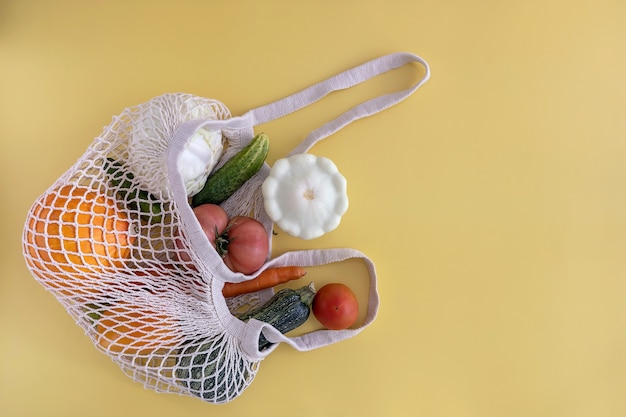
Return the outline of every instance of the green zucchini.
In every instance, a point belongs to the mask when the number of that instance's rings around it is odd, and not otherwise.
[[[213,173],[209,177],[200,192],[193,196],[192,201],[192,208],[205,203],[220,204],[227,199],[247,181],[260,170],[267,156],[269,149],[269,139],[266,134],[262,133],[253,138],[247,145]]]
[[[109,176],[109,182],[111,186],[116,188],[116,193],[117,197],[125,201],[128,208],[139,212],[140,218],[145,221],[151,223],[158,223],[162,221],[163,215],[163,203],[159,201],[156,197],[147,191],[138,189],[134,182],[134,175],[124,169],[121,163],[111,158],[107,158],[104,165],[104,168]]]
[[[305,323],[310,314],[312,302],[315,294],[315,290],[312,283],[308,285],[295,290],[289,288],[285,288],[279,291],[269,300],[263,305],[257,308],[237,316],[241,321],[247,321],[253,318],[268,323],[282,333],[286,333],[295,329]],[[259,338],[259,350],[263,350],[272,345],[265,337],[262,333]]]
[[[225,402],[237,396],[250,380],[252,367],[241,357],[236,357],[225,352],[225,340],[223,335],[214,339],[202,339],[187,346],[180,354],[174,374],[179,384],[188,389],[195,395],[213,403]],[[240,320],[247,321],[253,318],[270,324],[282,333],[292,330],[303,324],[308,318],[310,314],[310,307],[315,294],[313,283],[296,290],[288,289],[282,289],[263,305],[246,313],[237,316]],[[259,338],[259,350],[265,349],[272,344],[261,334]]]
[[[182,351],[175,370],[175,375],[179,384],[187,388],[196,396],[213,403],[221,403],[234,398],[247,384],[250,375],[246,368],[243,358],[237,358],[236,369],[231,369],[233,365],[229,362],[234,359],[228,357],[224,350],[224,336],[214,339],[204,339],[189,346]],[[229,375],[234,371],[241,374],[234,377]],[[230,371],[228,376],[226,371]],[[228,359],[228,365],[225,364]]]

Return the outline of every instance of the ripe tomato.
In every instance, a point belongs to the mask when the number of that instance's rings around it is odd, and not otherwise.
[[[314,315],[319,322],[328,329],[335,330],[340,330],[348,328],[354,324],[358,316],[358,300],[350,288],[344,284],[338,283],[331,283],[325,285],[318,290],[313,300],[312,309]]]
[[[226,228],[228,223],[228,216],[225,210],[221,206],[213,204],[203,204],[194,208],[193,210],[203,230],[212,244],[215,244],[216,237],[222,234]]]
[[[258,270],[265,262],[269,253],[269,242],[268,235],[262,223],[251,217],[239,216],[235,216],[230,221],[223,234],[217,239],[216,244],[217,249],[228,268],[235,272],[240,272],[246,274],[250,274]]]
[[[202,228],[211,244],[215,247],[216,238],[224,232],[228,223],[228,216],[225,210],[221,206],[213,204],[203,204],[194,208],[193,210]],[[179,255],[180,259],[184,261],[190,261],[190,257],[186,252],[182,251]],[[183,246],[179,236],[176,236],[176,245],[179,249],[183,249]]]

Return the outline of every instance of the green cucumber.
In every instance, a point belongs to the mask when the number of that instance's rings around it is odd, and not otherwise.
[[[269,139],[266,134],[262,133],[253,138],[250,142],[222,166],[209,176],[202,190],[192,197],[192,208],[203,204],[220,204],[227,199],[247,181],[260,170],[267,156],[269,149]]]

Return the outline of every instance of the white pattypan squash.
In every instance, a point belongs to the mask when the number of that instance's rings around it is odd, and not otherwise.
[[[287,234],[304,239],[313,239],[333,230],[340,224],[341,218],[348,208],[347,181],[330,159],[309,154],[300,154],[280,159],[275,162],[262,186],[265,210],[272,221],[276,223]]]

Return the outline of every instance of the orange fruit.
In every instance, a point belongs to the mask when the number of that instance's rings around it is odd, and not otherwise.
[[[106,351],[127,354],[134,354],[147,355],[174,347],[178,341],[176,329],[178,324],[176,319],[162,312],[156,312],[148,307],[122,302],[105,310],[97,323],[98,345]]]
[[[129,257],[134,238],[130,234],[130,223],[125,213],[119,209],[114,199],[85,187],[73,185],[65,185],[40,197],[31,210],[26,226],[24,242],[27,261],[33,272],[43,284],[53,289],[68,288],[61,292],[66,295],[97,291],[93,288],[87,288],[97,279],[99,274],[107,270],[122,268],[125,259]]]

